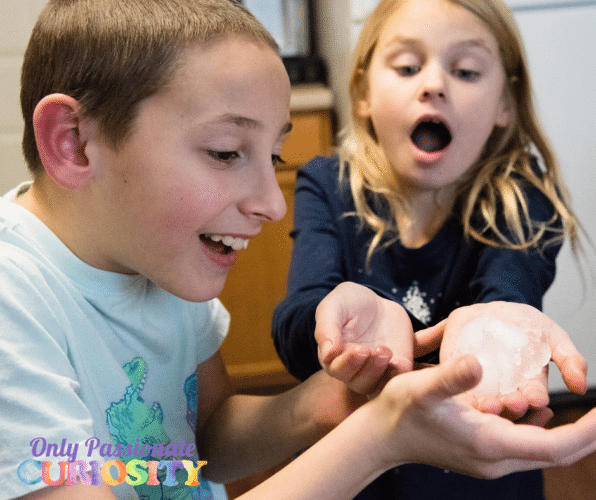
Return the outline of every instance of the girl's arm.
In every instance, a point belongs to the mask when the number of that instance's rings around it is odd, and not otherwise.
[[[354,211],[347,186],[338,186],[338,159],[316,158],[298,171],[294,204],[293,248],[288,280],[288,289],[286,297],[277,307],[273,315],[272,334],[279,357],[294,376],[303,380],[320,369],[322,359],[315,336],[315,325],[321,322],[316,317],[317,306],[336,288],[347,281],[354,281],[362,264],[354,251],[362,237],[353,218],[345,218],[346,212]],[[328,332],[333,342],[322,355],[330,362],[335,362],[330,372],[347,382],[357,391],[367,392],[367,388],[374,387],[391,374],[407,370],[412,364],[412,344],[403,342],[406,337],[411,338],[411,326],[403,308],[395,303],[395,315],[400,318],[392,332],[400,328],[400,335],[396,343],[395,336],[388,336],[390,343],[373,342],[370,335],[371,331],[359,318],[346,318],[346,328],[356,335],[347,344],[341,343],[336,331]],[[385,348],[374,349],[374,345]],[[382,291],[375,290],[380,296]]]

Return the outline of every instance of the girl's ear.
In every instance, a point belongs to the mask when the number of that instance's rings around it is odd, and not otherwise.
[[[366,76],[364,70],[358,70],[351,83],[351,91],[354,99],[357,104],[357,109],[356,111],[358,115],[363,118],[370,118],[370,106],[367,87]]]
[[[369,118],[370,116],[370,105],[367,99],[363,98],[358,101],[358,107],[357,112],[360,117],[365,118]]]
[[[47,174],[58,184],[69,189],[76,189],[83,186],[90,180],[92,172],[85,154],[85,142],[81,138],[79,127],[81,108],[77,100],[63,94],[53,94],[45,97],[39,102],[34,111],[33,122],[37,146],[42,163]]]
[[[495,122],[495,125],[504,128],[506,128],[509,124],[511,116],[512,102],[513,98],[508,88],[503,93]]]

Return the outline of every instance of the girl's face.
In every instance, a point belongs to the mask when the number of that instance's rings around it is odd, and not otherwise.
[[[509,117],[507,101],[505,94],[505,75],[496,39],[483,22],[470,12],[445,0],[408,0],[387,21],[381,33],[370,63],[367,78],[367,94],[359,103],[358,114],[371,120],[378,140],[392,168],[396,170],[403,184],[405,194],[413,195],[419,192],[444,188],[454,182],[476,161],[495,126],[506,127]]]

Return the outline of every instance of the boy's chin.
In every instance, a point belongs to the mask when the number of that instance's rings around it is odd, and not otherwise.
[[[168,292],[188,302],[205,302],[218,297],[221,293],[224,287],[227,276],[227,272],[226,275],[218,278],[212,278],[201,280],[197,280],[197,282],[191,283],[167,285],[161,285]]]

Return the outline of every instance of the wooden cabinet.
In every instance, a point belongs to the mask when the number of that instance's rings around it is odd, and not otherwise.
[[[260,234],[250,242],[247,249],[239,252],[238,259],[230,271],[220,299],[231,314],[231,324],[229,333],[221,348],[222,355],[234,384],[240,392],[251,393],[275,392],[295,384],[295,380],[285,369],[276,353],[271,336],[271,323],[273,311],[278,302],[285,296],[287,275],[293,242],[289,236],[293,222],[293,194],[297,168],[316,155],[329,155],[332,151],[331,109],[307,109],[303,106],[294,105],[291,114],[293,128],[283,147],[282,156],[286,164],[277,170],[277,178],[288,206],[286,216],[279,222],[265,223]]]

